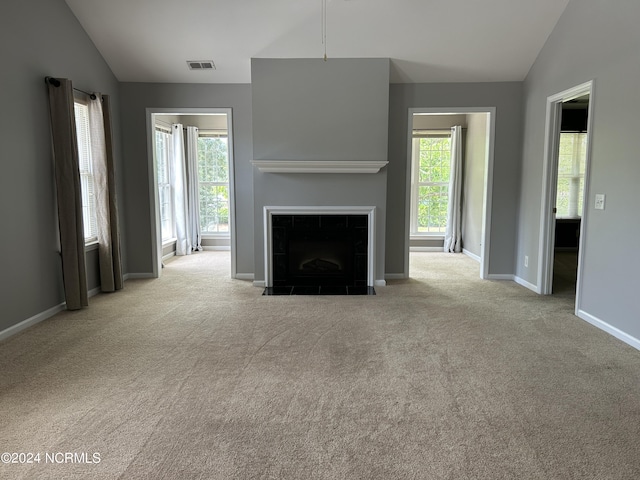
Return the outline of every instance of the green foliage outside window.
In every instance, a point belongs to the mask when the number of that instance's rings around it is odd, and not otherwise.
[[[420,138],[420,145],[417,193],[417,206],[418,210],[417,219],[417,233],[444,233],[446,228],[451,155],[451,140],[449,136],[445,138]]]
[[[198,140],[198,166],[201,232],[206,233],[229,233],[229,182],[228,159],[228,137],[214,137],[200,136]]]

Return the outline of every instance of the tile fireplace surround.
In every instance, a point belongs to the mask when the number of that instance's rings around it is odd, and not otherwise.
[[[375,207],[369,206],[264,206],[264,231],[265,285],[265,295],[309,294],[344,295],[367,295],[374,294],[375,224]],[[354,227],[345,230],[345,236],[357,235],[360,239],[357,255],[354,250],[352,259],[348,254],[346,262],[358,268],[358,273],[348,277],[348,279],[334,278],[331,274],[325,275],[327,279],[323,280],[322,273],[319,279],[307,279],[302,275],[289,280],[283,277],[282,270],[289,270],[281,265],[276,267],[274,257],[274,218],[284,224],[288,223],[286,217],[297,218],[298,215],[301,220],[316,222],[318,217],[335,216],[335,222],[330,219],[327,223],[348,224],[347,218],[351,218],[352,224],[358,223],[358,233],[354,233]],[[329,233],[320,236],[332,243],[338,243],[339,231],[333,230]],[[281,272],[276,275],[276,281],[274,283],[274,271]],[[283,246],[277,246],[275,250],[282,250]],[[362,244],[366,235],[366,247]],[[325,268],[335,268],[328,264]],[[366,227],[365,233],[359,230]]]

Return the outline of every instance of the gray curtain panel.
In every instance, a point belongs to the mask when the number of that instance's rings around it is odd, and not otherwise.
[[[116,196],[115,173],[111,124],[110,102],[108,96],[95,93],[96,98],[89,101],[89,119],[91,135],[91,147],[96,199],[97,232],[98,242],[99,264],[101,283],[101,292],[112,292],[123,288],[123,277],[121,263],[119,226]]]
[[[88,305],[88,299],[85,263],[85,246],[83,224],[83,212],[79,169],[78,150],[76,133],[72,82],[67,79],[58,79],[59,87],[47,82],[49,98],[52,138],[61,250],[64,288],[67,309],[76,310]]]

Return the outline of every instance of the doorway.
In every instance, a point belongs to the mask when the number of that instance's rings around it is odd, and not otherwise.
[[[173,255],[176,249],[176,234],[171,212],[174,207],[176,192],[171,184],[172,168],[166,154],[167,148],[172,148],[171,129],[177,125],[196,127],[197,143],[193,150],[197,154],[196,181],[198,185],[196,194],[199,208],[200,242],[203,250],[230,250],[231,278],[236,277],[235,227],[235,213],[233,143],[231,109],[147,109],[149,166],[150,198],[152,222],[155,227],[155,237],[152,242],[151,249],[154,260],[153,265],[153,277],[159,277],[162,270],[163,260]]]
[[[448,189],[447,158],[452,126],[457,125],[462,126],[463,139],[461,219],[463,252],[480,263],[480,278],[488,278],[491,198],[493,172],[493,149],[495,125],[495,108],[409,108],[407,151],[407,181],[405,269],[409,277],[409,256],[411,251],[443,251]]]
[[[545,159],[543,171],[543,185],[539,273],[541,294],[550,294],[575,296],[575,307],[579,304],[584,237],[588,209],[584,208],[588,197],[589,150],[592,121],[593,83],[589,82],[547,98],[547,122],[545,138]]]
[[[556,295],[575,296],[577,277],[581,219],[583,215],[584,181],[588,134],[588,109],[590,97],[586,95],[562,102],[559,139],[555,206],[553,210],[555,217],[554,256],[552,284],[552,293]]]

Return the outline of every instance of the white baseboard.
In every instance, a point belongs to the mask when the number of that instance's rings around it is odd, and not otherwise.
[[[27,328],[35,325],[49,318],[66,309],[66,302],[62,303],[37,314],[19,323],[11,326],[0,332],[0,341],[12,336]],[[101,288],[98,287],[88,291],[88,296],[89,298],[94,296],[101,292]]]
[[[464,254],[475,260],[479,263],[481,262],[481,260],[480,256],[477,255],[469,251],[470,250],[463,249],[462,252]]]
[[[401,273],[386,273],[385,276],[385,280],[402,280],[408,278],[407,274]]]
[[[125,281],[131,279],[148,279],[155,278],[153,274],[151,273],[128,273],[122,276]]]
[[[162,259],[163,262],[175,256],[175,251],[173,251],[163,256]]]
[[[582,310],[578,310],[577,315],[580,318],[586,321],[596,327],[606,332],[620,340],[637,349],[640,350],[640,340],[626,333],[596,317]]]
[[[92,297],[96,295],[101,292],[101,287],[98,287],[88,291],[88,297]]]
[[[412,246],[414,247],[410,247],[410,252],[444,252],[443,247],[426,247]]]
[[[64,301],[63,303],[48,309],[6,329],[0,332],[0,340],[3,340],[18,333],[23,330],[43,321],[66,309],[66,304]]]
[[[488,274],[486,278],[488,280],[500,280],[498,281],[508,280],[515,281],[514,276],[513,274]]]
[[[204,246],[202,247],[204,251],[230,251],[230,246]]]
[[[239,280],[253,281],[254,279],[254,274],[252,273],[236,273],[235,278]]]
[[[535,292],[536,293],[540,294],[541,292],[538,286],[531,283],[525,280],[518,276],[513,275],[513,280],[520,285],[525,287]]]
[[[261,288],[265,288],[265,281],[263,280],[254,280],[253,283],[254,286],[257,287]]]
[[[378,279],[374,281],[374,286],[381,287],[382,287],[386,286],[386,282],[387,281]]]

